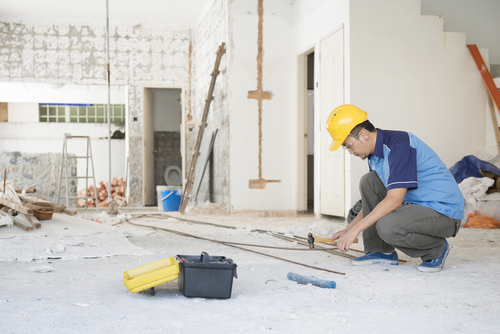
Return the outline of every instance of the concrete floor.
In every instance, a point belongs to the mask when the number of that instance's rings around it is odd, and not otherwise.
[[[269,233],[256,233],[255,228],[305,237],[310,230],[318,236],[327,236],[346,225],[342,220],[318,219],[311,215],[282,217],[270,213],[210,214],[171,215],[191,220],[236,227],[232,229],[200,224],[153,215],[131,219],[130,223],[154,226],[149,228],[120,221],[146,214],[159,214],[155,209],[126,209],[117,217],[110,217],[101,212],[80,212],[77,218],[56,214],[51,221],[43,221],[41,229],[27,232],[15,226],[0,229],[0,333],[191,333],[308,333],[448,333],[452,331],[475,333],[498,333],[500,326],[500,293],[498,289],[500,231],[461,229],[457,237],[448,240],[452,248],[443,272],[433,274],[417,272],[418,259],[411,259],[400,253],[400,259],[407,260],[398,266],[352,266],[347,258],[322,251],[309,251],[306,247],[276,238]],[[123,272],[170,256],[199,254],[203,251],[231,258],[238,265],[230,299],[185,298],[179,290],[177,280],[157,286],[155,297],[146,292],[130,293],[123,284]],[[280,247],[284,249],[269,249],[246,246],[242,247],[316,267],[343,273],[339,274],[314,269],[212,242],[174,234],[160,229],[168,229],[216,240]],[[289,272],[337,282],[334,290],[296,283],[287,279]],[[352,248],[362,249],[360,243]],[[350,252],[354,257],[360,253]]]

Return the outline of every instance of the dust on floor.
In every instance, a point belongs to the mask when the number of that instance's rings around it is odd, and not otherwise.
[[[151,214],[159,212],[128,212],[115,217],[89,211],[76,217],[55,214],[53,219],[42,223],[42,229],[27,232],[15,226],[0,229],[0,333],[13,333],[276,333],[447,333],[455,331],[474,333],[499,333],[500,291],[498,287],[500,239],[500,230],[461,229],[456,237],[449,239],[451,250],[443,272],[437,273],[423,273],[416,270],[420,261],[399,253],[401,259],[408,261],[396,266],[352,266],[347,258],[322,251],[308,251],[306,246],[274,237],[271,232],[306,237],[309,231],[322,238],[347,225],[343,220],[318,219],[312,216],[298,216],[197,214],[177,215],[181,218],[213,224],[200,224]],[[176,280],[157,286],[155,297],[148,292],[130,293],[123,284],[123,271],[179,254],[196,255],[202,252],[231,258],[238,265],[230,299],[185,298],[179,291]],[[248,244],[265,245],[284,249],[239,246],[311,266],[340,272],[344,275],[313,269],[217,243],[171,233],[161,229],[177,231],[209,239]],[[296,283],[286,279],[289,272],[335,281],[337,286],[334,290]],[[352,247],[362,251],[362,242]],[[359,252],[351,251],[351,255],[358,256]],[[265,230],[270,232],[260,233],[255,230]],[[137,224],[156,226],[145,227]]]

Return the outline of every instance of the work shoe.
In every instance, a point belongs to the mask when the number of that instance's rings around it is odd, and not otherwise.
[[[424,272],[438,272],[443,270],[443,267],[450,250],[448,242],[445,239],[445,246],[442,256],[435,260],[428,260],[424,262],[417,267],[418,270]]]
[[[361,265],[380,264],[384,264],[397,265],[399,264],[397,252],[395,250],[392,254],[387,254],[378,252],[368,253],[360,257],[351,260],[351,263],[355,265]]]

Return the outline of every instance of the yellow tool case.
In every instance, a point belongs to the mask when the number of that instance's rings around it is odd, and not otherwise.
[[[179,275],[179,263],[173,256],[165,259],[141,266],[124,272],[124,285],[133,293],[139,292],[145,290],[150,289],[151,296],[155,294],[154,287],[161,284],[177,279]]]

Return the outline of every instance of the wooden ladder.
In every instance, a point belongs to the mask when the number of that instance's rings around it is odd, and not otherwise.
[[[495,111],[494,104],[497,108],[500,114],[500,93],[494,82],[490,73],[476,45],[473,45],[467,45],[468,48],[476,64],[485,84],[489,94],[488,100],[489,104],[490,113],[492,120],[497,147],[498,152],[500,157],[500,132]]]
[[[204,131],[207,125],[207,120],[211,102],[214,99],[213,94],[217,77],[220,72],[219,69],[220,62],[222,57],[226,51],[224,42],[219,47],[216,53],[217,55],[213,72],[211,74],[212,77],[207,97],[205,101],[205,106],[197,137],[196,144],[193,153],[184,190],[182,194],[181,202],[179,210],[180,213],[184,214],[187,204],[189,196],[192,192],[197,162],[200,152]]]

